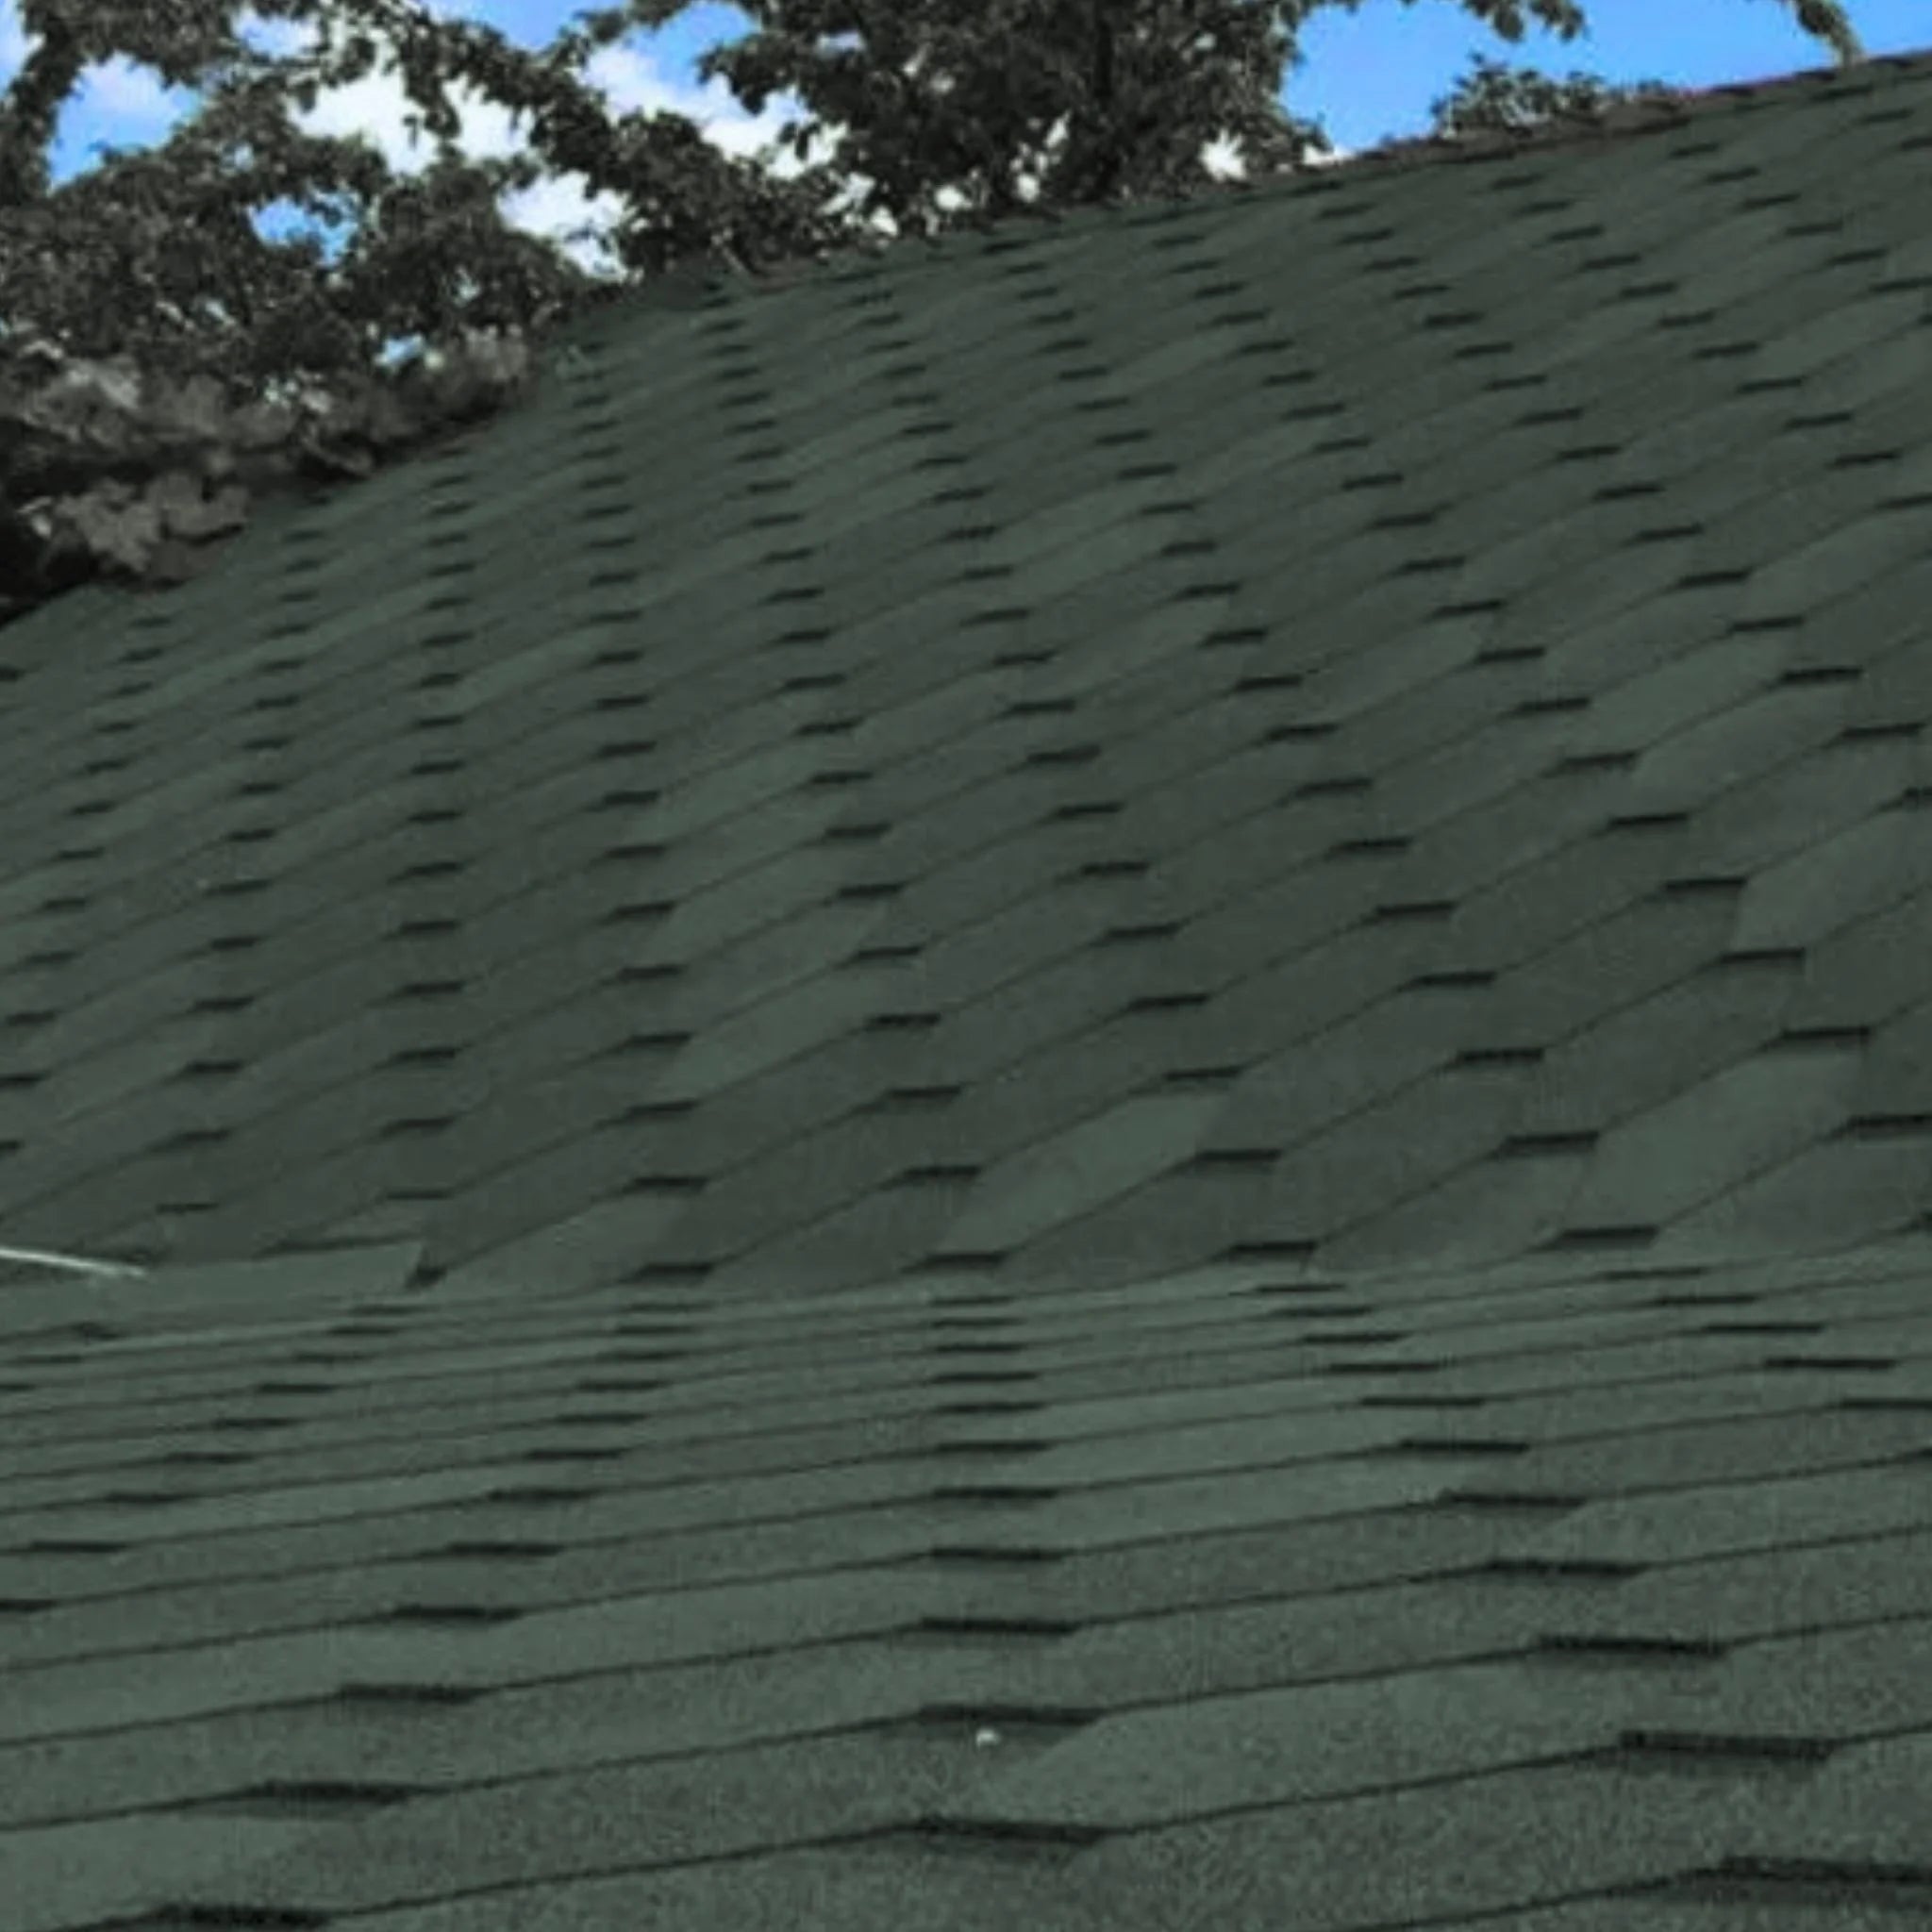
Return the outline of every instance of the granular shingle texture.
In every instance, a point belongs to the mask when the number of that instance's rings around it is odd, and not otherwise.
[[[610,304],[552,345],[535,395],[435,455],[261,516],[202,577],[158,592],[80,590],[0,631],[0,1932],[207,1925],[363,1932],[1894,1932],[1932,1921],[1932,56],[1718,92],[1564,141],[1412,148],[1186,203],[1019,222],[675,305]]]

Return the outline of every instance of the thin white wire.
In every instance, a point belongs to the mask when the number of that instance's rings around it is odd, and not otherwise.
[[[93,1261],[83,1258],[36,1251],[0,1247],[0,1260],[19,1260],[105,1275],[144,1275],[147,1271],[133,1264]]]

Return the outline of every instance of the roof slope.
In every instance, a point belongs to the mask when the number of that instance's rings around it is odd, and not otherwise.
[[[152,596],[82,591],[0,634],[0,1241],[127,1270],[21,1262],[0,1288],[0,1912],[7,1932],[138,1923],[413,1932],[1336,1932],[1473,1924],[1528,1932],[1798,1932],[1932,1922],[1932,786],[1922,739],[1932,698],[1932,59],[1918,58],[1702,100],[1657,130],[1499,155],[1394,156],[1191,204],[1015,225],[674,309],[589,317],[530,403],[436,457],[262,518],[205,577]]]

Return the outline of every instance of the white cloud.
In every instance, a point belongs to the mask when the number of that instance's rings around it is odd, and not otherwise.
[[[161,131],[175,114],[164,84],[155,71],[133,63],[124,56],[116,56],[111,61],[91,67],[82,84],[81,105],[91,113],[154,126]]]

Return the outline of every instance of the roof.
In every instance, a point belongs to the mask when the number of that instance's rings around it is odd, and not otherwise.
[[[674,308],[609,306],[571,333],[524,406],[426,458],[260,516],[204,575],[147,595],[91,585],[0,633],[0,1919],[8,1932],[207,1925],[398,1932],[1368,1931],[1803,1932],[1932,1924],[1932,796],[1924,730],[1932,698],[1932,57],[1711,96],[1623,138],[1376,158],[1188,202],[1011,224]]]

